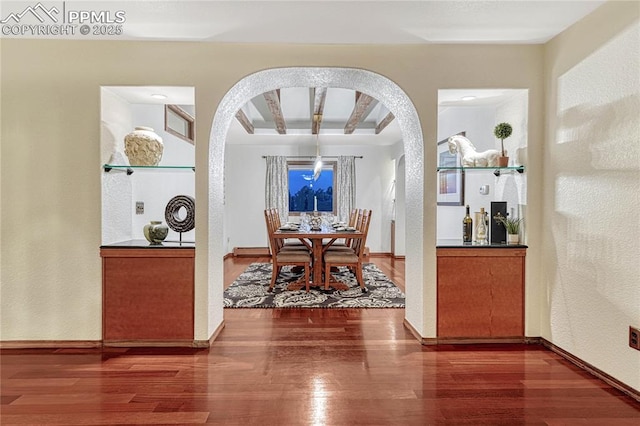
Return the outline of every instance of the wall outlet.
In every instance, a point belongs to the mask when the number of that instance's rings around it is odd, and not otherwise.
[[[144,202],[138,201],[136,203],[136,215],[139,215],[144,214]]]
[[[640,350],[640,329],[630,326],[629,329],[629,346],[637,350]]]

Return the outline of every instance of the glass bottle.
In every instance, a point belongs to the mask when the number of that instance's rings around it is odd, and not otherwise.
[[[485,209],[481,207],[480,211],[480,215],[481,219],[478,222],[476,229],[476,239],[479,244],[487,244],[487,233],[486,216]]]
[[[470,208],[468,204],[466,207],[466,214],[463,219],[463,242],[470,242],[472,241],[472,237],[473,221],[470,215]]]

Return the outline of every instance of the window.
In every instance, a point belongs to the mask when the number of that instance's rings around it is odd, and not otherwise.
[[[311,161],[301,161],[299,162],[288,162],[289,207],[289,213],[293,215],[299,214],[302,212],[310,212],[316,209],[320,212],[330,212],[335,214],[335,196],[334,192],[335,184],[335,174],[336,162],[324,162],[323,168],[318,180],[313,181],[313,169],[314,163]]]
[[[185,140],[194,145],[195,130],[194,132],[195,121],[194,117],[181,107],[177,105],[165,105],[165,131]]]

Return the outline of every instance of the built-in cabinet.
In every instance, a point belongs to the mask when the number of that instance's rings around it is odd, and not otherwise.
[[[167,204],[178,196],[195,197],[195,148],[191,132],[172,132],[179,128],[171,124],[171,118],[176,118],[169,109],[187,113],[183,118],[192,125],[195,114],[195,89],[191,87],[172,87],[154,86],[154,93],[168,95],[164,101],[141,100],[131,101],[143,86],[102,86],[101,91],[101,121],[102,221],[101,247],[103,298],[102,305],[103,318],[102,338],[105,346],[192,346],[194,342],[194,274],[195,244],[185,242],[195,240],[195,231],[180,232],[172,227],[161,245],[153,245],[144,239],[144,227],[152,221],[167,221]],[[129,165],[139,163],[128,157],[125,139],[130,130],[141,126],[153,129],[162,140],[163,148],[155,165]],[[176,208],[175,215],[182,220],[185,216],[184,208]]]
[[[103,278],[103,345],[108,346],[192,346],[194,337],[194,271],[195,249],[193,244],[165,243],[151,247],[147,241],[133,240],[101,247]]]
[[[437,331],[438,341],[463,341],[467,340],[484,341],[524,341],[524,286],[526,246],[465,246],[459,247],[437,247]]]
[[[442,342],[454,342],[524,341],[524,311],[525,267],[526,245],[520,245],[464,243],[460,240],[439,240],[436,251],[437,257],[437,341]],[[438,167],[437,171],[452,170],[484,172],[491,172],[497,177],[506,174],[524,174],[525,166],[512,166],[510,167]]]

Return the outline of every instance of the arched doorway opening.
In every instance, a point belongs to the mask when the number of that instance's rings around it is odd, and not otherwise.
[[[224,214],[224,153],[228,130],[237,111],[250,99],[262,93],[282,87],[336,87],[357,90],[371,95],[384,104],[395,116],[401,129],[404,147],[405,192],[406,298],[405,318],[418,332],[422,332],[424,313],[423,217],[424,207],[423,191],[424,180],[423,136],[417,111],[409,98],[399,86],[384,76],[367,70],[348,68],[303,67],[299,68],[279,68],[260,71],[245,77],[233,86],[222,99],[214,117],[209,144],[208,193],[208,288],[208,330],[212,332],[223,320],[223,309],[221,301],[224,247],[223,240],[224,230],[222,218]]]

